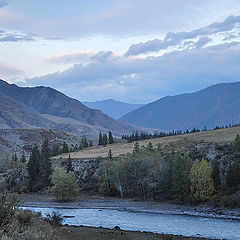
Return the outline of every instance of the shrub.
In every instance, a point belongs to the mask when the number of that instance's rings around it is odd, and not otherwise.
[[[53,188],[53,193],[55,198],[59,201],[68,201],[74,198],[78,195],[79,189],[78,185],[77,180],[73,172],[67,172],[60,168],[56,168],[53,174],[52,181],[54,185]]]
[[[32,212],[29,210],[19,210],[16,214],[16,218],[19,223],[23,225],[30,224],[34,215],[33,212]]]
[[[12,222],[14,216],[19,205],[19,202],[15,197],[9,196],[6,194],[2,194],[0,197],[0,228],[4,228],[5,227]]]
[[[54,211],[55,212],[53,212],[50,214],[48,213],[45,218],[46,221],[55,226],[60,226],[62,224],[63,220],[63,218],[61,214]]]

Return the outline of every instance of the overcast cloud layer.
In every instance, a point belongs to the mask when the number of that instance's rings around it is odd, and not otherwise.
[[[44,0],[40,2],[31,0],[9,1],[0,0],[0,77],[10,82],[21,82],[21,85],[28,86],[44,85],[56,88],[71,96],[83,101],[92,101],[110,98],[127,102],[138,103],[145,103],[158,99],[163,96],[195,91],[215,83],[240,81],[240,0],[197,0],[193,1],[185,0],[120,0],[86,1],[68,0]]]

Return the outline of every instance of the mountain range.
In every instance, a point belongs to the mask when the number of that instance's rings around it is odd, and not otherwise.
[[[131,104],[118,101],[117,101],[113,99],[109,99],[105,100],[92,102],[83,102],[83,104],[84,104],[90,108],[94,109],[98,109],[102,111],[102,112],[115,119],[119,119],[120,118],[126,114],[144,105],[145,104]]]
[[[115,120],[98,110],[89,108],[76,99],[71,98],[56,90],[48,87],[19,87],[14,84],[10,84],[0,79],[0,128],[52,128],[67,131],[81,136],[92,137],[96,137],[100,131],[105,132],[111,131],[116,136],[121,136],[122,134],[131,133],[137,130],[143,130],[143,129],[124,122]]]
[[[214,85],[199,91],[193,93],[189,93],[173,96],[167,96],[137,109],[127,114],[120,118],[133,124],[144,127],[155,128],[166,131],[179,130],[183,130],[195,128],[203,129],[205,127],[209,129],[219,126],[240,123],[240,82],[233,83],[226,83]]]

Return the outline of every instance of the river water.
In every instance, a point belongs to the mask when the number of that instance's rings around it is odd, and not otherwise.
[[[183,215],[165,214],[142,212],[122,211],[110,209],[75,209],[53,208],[24,207],[24,209],[29,209],[36,212],[40,212],[45,215],[54,211],[66,216],[75,216],[70,218],[64,218],[64,224],[79,226],[81,225],[86,226],[93,226],[97,227],[101,226],[105,228],[111,228],[118,226],[124,230],[145,231],[149,232],[181,235],[188,236],[195,236],[219,239],[240,240],[240,221],[235,220],[190,216]]]

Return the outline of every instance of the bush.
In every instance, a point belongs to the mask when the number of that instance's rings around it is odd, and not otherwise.
[[[0,196],[0,228],[4,228],[5,227],[12,222],[14,216],[19,205],[19,201],[14,197],[6,195],[8,194],[4,194]]]
[[[55,212],[51,212],[53,213],[51,214],[48,213],[45,218],[46,221],[55,226],[59,226],[62,225],[63,219],[62,215],[61,214],[54,211]]]
[[[56,168],[53,174],[52,181],[54,185],[53,190],[54,197],[59,201],[68,201],[74,198],[78,195],[79,191],[77,180],[73,172],[67,172],[60,168]]]
[[[33,212],[32,212],[29,210],[19,210],[16,214],[16,218],[19,223],[23,225],[30,224],[34,215]]]

